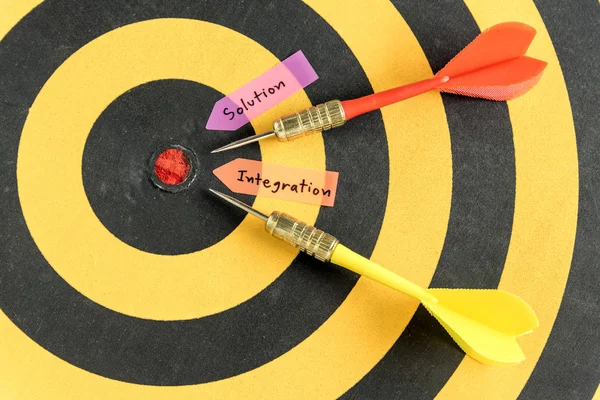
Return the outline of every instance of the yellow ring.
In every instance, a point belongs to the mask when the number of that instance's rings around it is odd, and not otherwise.
[[[464,0],[482,30],[502,21],[518,20],[535,27],[538,33],[527,54],[549,62],[544,75],[536,87],[521,98],[508,102],[514,140],[516,168],[516,195],[512,235],[499,288],[519,295],[531,305],[538,315],[540,327],[519,340],[527,359],[517,367],[488,369],[469,358],[464,359],[439,394],[439,398],[487,398],[492,392],[495,398],[517,398],[532,372],[547,341],[561,302],[570,268],[576,232],[578,205],[578,162],[575,131],[566,86],[551,39],[534,3],[530,1],[512,0],[501,2],[490,2],[479,0]]]
[[[37,245],[49,263],[68,283],[90,299],[110,309],[132,316],[160,320],[174,320],[196,318],[223,311],[252,297],[277,278],[296,256],[296,251],[275,240],[255,234],[262,229],[260,222],[247,218],[227,237],[215,245],[196,253],[174,256],[157,255],[140,251],[115,238],[96,217],[85,195],[81,174],[83,149],[92,126],[102,111],[117,97],[129,89],[152,80],[175,78],[201,82],[228,94],[280,61],[259,44],[228,28],[205,22],[182,19],[158,19],[133,24],[109,32],[87,44],[67,59],[52,75],[38,94],[24,126],[19,149],[17,170],[20,201],[28,227]],[[322,138],[318,135],[288,146],[271,141],[260,144],[264,160],[282,164],[301,164],[306,168],[324,170],[325,158]],[[311,106],[304,92],[300,92],[254,121],[255,128],[262,131],[278,114]],[[310,223],[315,221],[319,207],[286,202],[285,209]],[[258,198],[254,206],[265,211],[277,208],[281,203],[265,198]],[[206,132],[210,135],[224,135],[217,132]],[[253,63],[244,62],[251,55]]]

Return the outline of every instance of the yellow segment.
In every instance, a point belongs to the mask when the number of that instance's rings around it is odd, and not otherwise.
[[[132,247],[113,236],[97,218],[87,199],[82,182],[82,154],[87,137],[96,119],[113,100],[131,88],[156,79],[178,78],[202,83],[228,94],[279,62],[261,45],[230,29],[206,22],[182,19],[157,19],[133,24],[112,31],[92,41],[72,55],[58,68],[44,85],[30,110],[21,138],[17,169],[20,201],[28,227],[37,245],[49,263],[70,285],[92,300],[115,311],[142,318],[168,320],[196,318],[216,313],[232,307],[256,295],[280,275],[298,253],[275,240],[254,234],[261,229],[259,222],[248,217],[225,239],[209,248],[191,254],[168,256],[147,253]],[[273,141],[261,141],[262,158],[266,161],[320,170],[326,168],[322,136],[314,135],[289,147]],[[274,118],[291,110],[311,106],[302,90],[253,122],[257,131],[266,130]],[[314,224],[319,206],[285,202],[285,209]],[[259,197],[254,205],[261,210],[281,207],[282,202]],[[202,168],[204,155],[199,155],[200,173],[212,174]],[[205,132],[214,135],[228,136],[218,132]]]
[[[600,400],[600,385],[599,385],[594,395],[593,396],[592,400]]]
[[[107,379],[80,369],[59,359],[37,345],[0,312],[0,337],[11,346],[0,346],[0,376],[5,377],[1,386],[6,398],[32,399],[47,398],[73,399],[138,398],[286,398],[329,399],[338,397],[365,375],[383,356],[396,340],[410,319],[419,303],[369,280],[360,279],[354,289],[336,312],[315,332],[291,351],[263,366],[238,376],[212,383],[179,387],[157,387],[137,385]],[[451,163],[450,140],[441,99],[438,94],[430,93],[386,108],[382,111],[388,136],[390,166],[388,206],[379,238],[372,259],[389,267],[394,271],[423,286],[428,285],[437,263],[444,241],[450,208],[451,186]],[[415,37],[391,3],[386,1],[366,2],[358,0],[344,1],[315,1],[309,3],[343,38],[364,69],[376,91],[382,90],[432,76],[431,69]],[[265,209],[289,209],[290,203],[275,206],[259,205]],[[307,167],[297,157],[286,164]],[[259,233],[253,230],[245,235],[246,240]],[[245,60],[253,59],[252,53],[239,57]],[[268,240],[268,235],[262,234],[259,240]],[[194,37],[197,43],[203,37]]]
[[[4,37],[21,18],[42,2],[41,0],[25,0],[7,1],[5,0],[0,2],[0,39]]]
[[[514,221],[510,245],[499,288],[519,295],[531,305],[539,318],[540,326],[533,334],[522,337],[519,341],[527,358],[522,364],[509,368],[485,368],[466,357],[438,395],[439,399],[470,398],[504,399],[517,397],[529,378],[546,343],[556,317],[568,276],[575,238],[578,203],[578,167],[576,141],[568,95],[559,63],[550,38],[533,1],[512,0],[505,2],[493,2],[482,0],[465,0],[481,30],[503,21],[515,20],[526,23],[536,28],[537,34],[527,54],[548,62],[548,66],[537,86],[522,97],[508,102],[514,138],[516,165],[516,192]]]

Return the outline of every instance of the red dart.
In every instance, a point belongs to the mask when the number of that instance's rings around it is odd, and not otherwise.
[[[306,135],[331,129],[342,125],[347,121],[357,116],[432,90],[498,101],[510,100],[520,96],[529,90],[539,81],[547,63],[524,55],[536,34],[534,27],[518,22],[505,22],[491,27],[480,34],[432,78],[402,86],[356,99],[343,101],[333,100],[276,120],[272,131],[236,141],[213,151],[213,153],[236,148],[275,135],[279,141],[289,141]]]

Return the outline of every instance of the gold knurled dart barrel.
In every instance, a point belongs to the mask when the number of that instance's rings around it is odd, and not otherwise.
[[[344,110],[339,100],[333,100],[325,103],[317,105],[293,114],[282,117],[274,122],[274,132],[279,141],[290,141],[301,137],[331,129],[343,125],[346,120]]]
[[[284,213],[275,211],[268,217],[265,227],[268,232],[273,236],[281,240],[322,261],[329,262],[336,246],[339,242],[335,237],[320,230]]]
[[[333,100],[280,118],[274,122],[272,131],[244,138],[236,141],[212,151],[212,153],[216,153],[227,150],[232,149],[256,142],[262,139],[274,136],[280,141],[289,141],[315,133],[319,133],[343,125],[346,120],[346,114],[340,100]]]

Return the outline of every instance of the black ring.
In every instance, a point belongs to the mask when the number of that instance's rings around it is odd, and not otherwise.
[[[156,321],[130,317],[105,308],[86,298],[65,282],[43,258],[30,235],[19,204],[15,169],[19,138],[28,110],[45,81],[68,56],[88,42],[106,32],[131,23],[154,18],[193,18],[227,26],[263,44],[281,60],[301,48],[321,77],[305,90],[314,105],[333,98],[350,98],[372,93],[372,89],[357,60],[336,32],[308,6],[298,2],[291,8],[273,7],[266,1],[243,10],[235,1],[227,8],[223,2],[204,3],[181,1],[125,4],[118,1],[71,1],[47,0],[37,7],[6,35],[0,45],[0,119],[6,133],[0,155],[10,165],[0,171],[0,183],[6,190],[0,210],[2,255],[0,307],[14,323],[41,346],[71,364],[112,379],[150,385],[187,385],[222,379],[256,368],[292,349],[318,328],[341,305],[358,277],[302,255],[296,258],[281,276],[258,295],[234,308],[204,318],[180,321]],[[370,191],[363,190],[363,176],[387,177],[389,168],[386,137],[380,113],[376,112],[362,117],[345,126],[340,134],[334,132],[324,135],[328,169],[340,172],[336,207],[320,211],[316,224],[367,257],[371,254],[377,239],[385,210],[388,182],[385,178],[370,182]],[[221,207],[224,216],[233,211],[215,199],[215,207]],[[361,229],[349,229],[348,220]]]
[[[237,228],[245,217],[240,213],[228,213],[226,219],[214,196],[206,196],[206,188],[219,188],[222,184],[212,171],[238,157],[255,160],[261,160],[259,145],[255,144],[243,147],[234,152],[210,154],[211,150],[221,145],[222,135],[218,132],[207,132],[204,127],[214,104],[223,94],[201,83],[179,79],[159,79],[139,85],[116,97],[98,116],[86,138],[82,161],[82,180],[87,199],[97,218],[112,235],[130,246],[149,253],[168,255],[190,254],[201,251],[221,241]],[[176,144],[188,150],[194,163],[191,178],[179,185],[168,185],[159,180],[155,173],[153,165],[149,165],[149,155],[169,145]],[[241,200],[250,203],[254,201],[254,196],[239,195]],[[253,129],[249,125],[244,131]],[[244,133],[234,132],[236,136]]]

